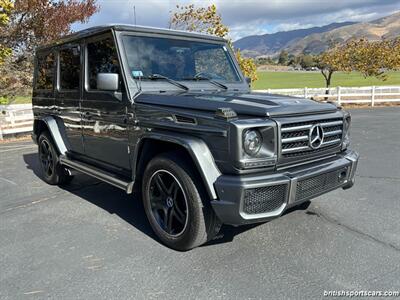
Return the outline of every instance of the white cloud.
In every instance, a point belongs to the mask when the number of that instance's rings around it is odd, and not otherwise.
[[[161,27],[167,28],[171,10],[175,9],[176,4],[185,5],[193,3],[197,6],[205,6],[214,3],[223,17],[223,22],[229,26],[231,30],[230,37],[235,40],[243,36],[270,33],[310,27],[326,25],[333,22],[356,21],[363,21],[370,20],[393,13],[400,8],[400,0],[295,0],[194,0],[190,1],[180,0],[97,0],[102,10],[90,19],[88,24],[74,26],[75,29],[81,29],[91,26],[109,23],[134,23],[133,5],[136,9],[136,20],[138,25]]]

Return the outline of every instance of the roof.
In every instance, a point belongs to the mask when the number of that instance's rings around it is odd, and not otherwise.
[[[223,42],[226,41],[225,39],[207,34],[190,32],[186,31],[159,28],[125,24],[107,24],[105,25],[97,26],[88,28],[71,34],[62,38],[54,43],[38,47],[37,50],[41,50],[49,48],[83,38],[89,37],[95,35],[111,30],[120,31],[134,32],[147,33],[154,33],[172,36],[177,36],[193,38],[198,38],[217,41]]]

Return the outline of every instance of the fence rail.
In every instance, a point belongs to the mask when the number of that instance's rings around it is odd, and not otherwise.
[[[13,135],[21,133],[28,133],[32,131],[33,123],[33,119],[32,104],[19,104],[17,105],[0,105],[0,140],[3,140],[5,136],[9,135]]]
[[[324,88],[310,88],[280,89],[257,90],[257,92],[262,92],[286,95],[290,96],[308,98],[316,100],[328,100],[337,102],[339,104],[369,104],[373,106],[378,103],[400,102],[400,86],[371,86],[367,87],[346,87]]]

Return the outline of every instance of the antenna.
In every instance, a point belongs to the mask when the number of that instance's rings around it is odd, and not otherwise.
[[[134,24],[136,27],[136,9],[134,4],[133,8],[134,16]]]

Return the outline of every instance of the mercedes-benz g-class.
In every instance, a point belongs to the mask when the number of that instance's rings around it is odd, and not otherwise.
[[[140,191],[146,215],[153,230],[161,241],[173,249],[186,250],[200,245],[216,236],[222,223],[236,225],[266,221],[279,216],[288,209],[334,189],[352,187],[359,154],[349,149],[349,130],[351,119],[348,113],[333,104],[279,95],[251,92],[248,80],[244,77],[226,40],[213,36],[177,31],[122,25],[113,25],[92,28],[74,34],[52,45],[40,47],[36,51],[33,96],[34,125],[33,138],[37,144],[44,180],[50,184],[66,184],[72,177],[74,171],[82,172],[129,192]]]

